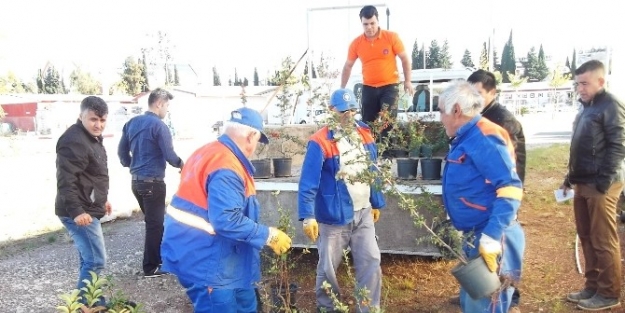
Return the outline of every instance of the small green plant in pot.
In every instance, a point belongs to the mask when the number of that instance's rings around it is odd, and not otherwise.
[[[397,165],[397,176],[401,179],[417,179],[418,173],[419,155],[419,151],[424,139],[423,133],[424,127],[416,117],[410,117],[408,121],[396,123],[393,134],[398,136],[399,140],[404,148],[408,153],[408,157],[396,159]]]
[[[441,174],[443,157],[449,149],[449,139],[446,135],[444,128],[440,122],[426,122],[424,125],[424,142],[421,146],[421,153],[422,157],[421,162],[421,171],[423,180],[438,180],[441,178]]]

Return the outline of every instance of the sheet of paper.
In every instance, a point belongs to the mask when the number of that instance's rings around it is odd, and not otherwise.
[[[572,189],[568,190],[565,196],[563,193],[563,189],[556,189],[558,190],[554,190],[554,192],[555,198],[557,202],[562,202],[573,198],[574,196],[574,190]]]

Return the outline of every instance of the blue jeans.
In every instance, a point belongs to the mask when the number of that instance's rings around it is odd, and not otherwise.
[[[179,279],[180,284],[184,287],[189,298],[193,305],[195,313],[256,313],[258,308],[257,295],[255,288],[239,289],[209,289],[207,286],[196,284]]]
[[[92,271],[99,275],[102,269],[104,269],[106,261],[106,254],[103,234],[99,218],[93,218],[91,224],[84,226],[77,225],[71,217],[59,217],[59,218],[73,240],[75,246],[79,253],[80,263],[79,277],[77,285],[78,290],[86,286],[84,279],[91,281],[91,276],[89,272]],[[81,296],[85,293],[81,290],[80,294]]]
[[[525,236],[523,230],[517,221],[514,222],[504,230],[502,239],[503,249],[499,263],[500,267],[499,274],[505,276],[511,276],[514,282],[518,282],[521,276],[523,255],[525,247]],[[460,300],[462,312],[473,313],[487,312],[492,313],[501,313],[508,312],[511,304],[515,288],[511,286],[499,293],[499,298],[494,303],[491,298],[486,298],[475,300],[470,297],[466,291],[461,288],[460,295]],[[478,255],[479,241],[481,233],[476,233],[473,243],[474,248],[465,245],[464,249],[469,259]]]

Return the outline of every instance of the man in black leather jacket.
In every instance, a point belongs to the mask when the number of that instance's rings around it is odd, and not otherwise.
[[[568,172],[561,187],[565,193],[574,185],[574,210],[577,232],[583,249],[585,262],[585,286],[581,291],[568,294],[566,299],[577,304],[579,309],[596,311],[619,306],[619,299],[621,291],[621,258],[616,216],[616,205],[623,187],[623,161],[625,157],[625,105],[604,89],[605,79],[605,67],[600,61],[592,60],[581,65],[575,72],[575,83],[582,107],[575,119],[570,149]]]

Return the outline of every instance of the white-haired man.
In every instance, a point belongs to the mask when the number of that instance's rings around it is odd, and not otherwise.
[[[523,230],[516,220],[516,213],[520,205],[523,193],[521,181],[516,172],[514,146],[506,130],[479,115],[484,105],[484,100],[474,86],[467,81],[453,83],[439,97],[440,119],[449,137],[454,137],[446,162],[443,177],[443,202],[454,228],[469,234],[463,248],[469,259],[481,256],[491,272],[497,271],[500,276],[510,277],[514,282],[520,278],[525,242]],[[461,288],[460,299],[462,312],[508,312],[514,287],[510,286],[502,291],[494,302],[492,298],[473,299]]]
[[[277,254],[282,254],[290,248],[291,240],[285,233],[273,227],[268,227],[259,223],[260,210],[256,195],[253,177],[254,169],[248,158],[254,153],[259,141],[266,144],[268,140],[263,131],[263,119],[257,111],[247,108],[241,108],[232,112],[231,118],[224,126],[224,135],[194,152],[183,167],[179,189],[173,197],[165,218],[165,229],[161,251],[163,262],[163,270],[175,274],[192,302],[196,313],[236,313],[257,311],[256,284],[260,279],[260,249],[267,244]]]

